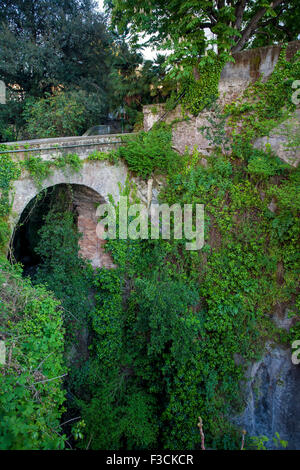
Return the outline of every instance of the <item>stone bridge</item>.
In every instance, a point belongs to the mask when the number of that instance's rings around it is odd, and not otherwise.
[[[80,172],[64,171],[54,167],[51,176],[42,182],[41,187],[37,187],[30,175],[24,171],[19,180],[14,182],[14,197],[12,205],[12,227],[15,227],[23,211],[41,190],[60,184],[72,184],[77,209],[79,230],[84,234],[81,243],[83,255],[92,260],[93,265],[98,266],[109,264],[100,241],[95,238],[96,223],[95,214],[95,204],[108,201],[108,194],[112,195],[115,201],[119,199],[120,185],[124,186],[127,177],[135,182],[139,199],[150,207],[151,200],[156,201],[160,183],[152,180],[147,183],[129,174],[125,164],[121,161],[113,165],[106,161],[92,161],[87,158],[95,150],[107,152],[121,145],[124,134],[112,134],[112,135],[72,137],[36,140],[10,143],[12,154],[19,160],[24,159],[26,154],[38,155],[45,161],[53,161],[59,154],[76,153],[84,163]],[[219,86],[219,102],[221,106],[238,98],[251,82],[263,75],[265,79],[271,74],[278,60],[282,45],[276,45],[245,51],[234,55],[235,63],[228,63],[223,69]],[[211,152],[210,142],[205,138],[199,128],[210,125],[208,118],[213,117],[209,111],[203,111],[198,117],[190,116],[188,123],[182,116],[180,106],[171,112],[165,112],[164,105],[150,105],[144,107],[144,128],[147,132],[157,120],[163,119],[167,122],[179,121],[173,128],[173,148],[182,154],[187,148],[192,152],[195,148],[204,156]],[[283,123],[268,136],[259,139],[253,143],[257,148],[265,148],[267,143],[282,160],[294,166],[300,163],[300,146],[288,151],[286,147],[287,140],[282,131],[287,123]],[[300,41],[295,41],[288,44],[286,56],[289,60],[300,48]],[[299,130],[300,120],[300,105],[289,123]]]
[[[11,148],[10,153],[15,161],[25,160],[26,155],[37,155],[44,161],[52,161],[59,156],[67,154],[77,154],[82,162],[82,167],[78,173],[67,167],[66,169],[51,168],[51,175],[37,186],[28,172],[23,170],[21,177],[14,184],[12,195],[12,231],[16,227],[24,210],[33,199],[43,190],[58,185],[66,184],[72,185],[74,202],[78,216],[78,227],[83,236],[81,240],[81,254],[92,261],[93,266],[98,267],[105,266],[110,267],[112,263],[111,259],[105,252],[103,246],[105,242],[96,238],[96,228],[97,222],[95,206],[100,203],[108,202],[108,196],[112,195],[115,201],[118,201],[120,193],[120,184],[123,188],[127,177],[137,185],[137,191],[139,199],[146,204],[149,193],[147,183],[130,174],[125,164],[121,160],[116,164],[111,164],[108,160],[98,161],[92,161],[88,159],[89,155],[96,150],[104,152],[108,152],[121,146],[123,135],[114,134],[103,136],[72,137],[23,141],[6,144]]]

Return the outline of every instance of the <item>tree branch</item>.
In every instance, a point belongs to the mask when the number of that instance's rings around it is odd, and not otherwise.
[[[248,24],[242,33],[242,37],[239,39],[237,43],[231,50],[232,53],[239,52],[244,46],[258,26],[259,22],[266,12],[267,8],[264,7],[257,11]],[[274,9],[285,0],[275,0],[269,5]]]
[[[247,1],[248,0],[241,0],[237,3],[235,11],[236,21],[234,27],[235,29],[240,30]]]
[[[277,24],[268,23],[268,24],[272,24],[273,28],[286,34],[288,41],[292,41],[293,39],[293,34],[287,27]],[[268,34],[269,38],[270,37],[270,33],[263,32],[262,30],[257,30],[257,33],[263,34]],[[261,27],[263,28],[268,25],[266,24],[262,24]]]

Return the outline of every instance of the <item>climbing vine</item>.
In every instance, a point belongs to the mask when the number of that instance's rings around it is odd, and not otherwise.
[[[232,127],[233,135],[238,139],[250,141],[258,137],[268,135],[271,130],[290,116],[290,113],[296,109],[296,107],[292,100],[293,89],[292,85],[295,80],[300,77],[300,52],[298,51],[291,60],[286,60],[286,47],[283,47],[273,72],[267,81],[263,77],[259,78],[254,84],[250,85],[239,99],[226,107],[225,111],[231,115],[228,124]]]
[[[182,107],[183,114],[188,112],[196,116],[205,108],[209,106],[217,100],[219,94],[218,87],[223,67],[227,61],[233,60],[229,55],[224,53],[218,55],[212,50],[208,50],[206,55],[202,57],[198,62],[186,65],[175,74],[179,84],[179,88],[177,92],[173,92],[166,104],[166,110],[171,110],[179,103]]]
[[[298,286],[300,261],[297,246],[300,233],[298,188],[300,175],[299,170],[283,163],[269,147],[264,151],[253,147],[250,142],[255,136],[263,135],[287,116],[280,98],[284,90],[290,99],[290,91],[285,83],[288,77],[298,77],[297,61],[289,63],[282,57],[269,83],[258,82],[252,96],[257,98],[244,112],[253,111],[252,117],[246,122],[239,138],[229,139],[225,131],[226,119],[221,116],[213,130],[205,135],[212,140],[214,149],[210,156],[205,156],[206,165],[201,164],[203,156],[196,152],[188,158],[183,158],[184,168],[168,173],[167,184],[160,196],[163,203],[205,204],[206,243],[201,252],[185,252],[182,241],[129,241],[119,240],[109,241],[107,246],[119,268],[115,271],[100,270],[96,285],[99,295],[96,309],[91,313],[95,338],[93,353],[101,373],[102,381],[89,385],[98,391],[98,401],[83,406],[88,431],[85,439],[95,436],[90,443],[93,448],[120,448],[122,441],[125,448],[162,445],[169,449],[196,449],[201,445],[196,419],[201,415],[205,428],[207,444],[212,448],[239,449],[242,432],[233,423],[232,418],[244,409],[245,403],[240,387],[249,363],[262,357],[266,341],[291,345],[291,340],[298,336],[300,324]],[[278,315],[278,305],[286,305],[295,324],[288,334],[276,326],[273,317]],[[127,398],[138,390],[140,399],[136,403],[136,413],[130,430],[125,426],[115,427],[115,415],[121,423],[130,415]],[[140,442],[136,424],[142,420],[155,431],[147,441]],[[134,162],[141,154],[140,147],[131,146],[130,157]],[[97,427],[92,418],[97,411],[99,418]],[[267,124],[267,112],[275,118]],[[104,439],[104,429],[112,429]],[[227,112],[235,111],[234,104]],[[149,390],[152,400],[149,405]]]
[[[93,152],[88,160],[125,161],[131,171],[146,179],[157,172],[166,175],[166,184],[160,195],[161,203],[205,204],[205,245],[201,251],[189,252],[184,249],[186,240],[109,240],[106,246],[118,268],[97,270],[89,279],[95,293],[94,306],[86,307],[90,338],[89,354],[81,368],[73,370],[72,411],[80,412],[80,421],[76,427],[77,447],[96,449],[197,449],[201,447],[201,438],[197,426],[198,416],[202,417],[207,447],[224,449],[239,449],[242,432],[231,419],[243,411],[246,402],[240,387],[249,364],[262,356],[266,341],[289,346],[300,335],[299,294],[298,284],[300,263],[298,243],[300,233],[299,216],[300,203],[299,198],[300,170],[282,162],[270,148],[263,150],[252,147],[253,138],[267,134],[295,108],[290,102],[292,80],[300,77],[298,56],[288,63],[283,54],[268,82],[258,81],[247,90],[242,100],[227,107],[234,138],[225,134],[226,119],[221,116],[215,128],[205,134],[213,142],[213,151],[205,159],[197,152],[179,157],[172,148],[170,127],[162,125],[127,139],[123,146],[111,153]],[[41,383],[63,375],[61,352],[64,339],[59,305],[42,287],[36,286],[32,297],[32,286],[14,273],[18,300],[27,291],[30,295],[17,311],[17,319],[12,301],[5,300],[5,318],[9,348],[15,349],[16,364],[0,374],[6,394],[0,394],[1,400],[10,411],[11,427],[16,410],[34,417],[32,435],[22,420],[18,421],[18,434],[1,443],[8,448],[18,445],[22,448],[61,448],[64,440],[58,425],[64,395],[55,380],[38,389],[42,404],[32,403],[40,363],[54,351],[49,363],[43,363]],[[50,216],[42,231],[42,242],[38,248],[48,268],[40,271],[42,281],[52,282],[52,288],[73,311],[71,284],[65,292],[60,292],[67,276],[80,294],[77,258],[71,267],[67,262],[62,227],[67,228],[77,256],[78,238],[72,231],[73,221],[70,215],[57,214],[51,224]],[[13,181],[20,174],[21,166],[7,155],[1,159],[1,213],[4,223],[9,214],[9,193]],[[220,70],[217,64],[205,96],[196,85],[194,98],[187,84],[186,103],[195,114],[207,104],[206,97],[216,97],[216,85]],[[22,165],[38,183],[48,176],[52,166],[35,157],[29,157]],[[273,320],[282,304],[288,310],[294,324],[289,332],[279,329]],[[70,155],[69,160],[57,160],[57,167],[80,169],[78,158]],[[30,339],[12,346],[25,331]],[[123,194],[131,200],[130,187],[126,187]],[[56,267],[55,250],[63,261]],[[43,351],[42,358],[36,351]]]
[[[11,267],[7,261],[0,257],[0,296],[1,300],[0,319],[0,331],[1,339],[5,341],[6,351],[6,364],[0,366],[0,449],[5,450],[22,450],[26,449],[41,450],[49,449],[53,450],[62,449],[66,438],[60,427],[60,418],[64,410],[63,406],[65,395],[62,389],[62,378],[66,373],[63,356],[64,340],[64,332],[61,312],[59,304],[45,288],[40,286],[33,288],[29,280],[21,278],[21,270],[15,267]]]
[[[199,165],[200,155],[184,173],[171,175],[162,197],[163,202],[204,203],[206,210],[206,246],[200,253],[188,253],[183,250],[181,241],[110,241],[108,245],[119,269],[113,272],[101,270],[96,286],[99,291],[99,306],[92,314],[95,337],[95,353],[105,383],[110,384],[110,407],[122,419],[127,398],[139,386],[141,391],[150,390],[155,403],[155,411],[150,407],[148,417],[143,414],[147,393],[136,411],[138,420],[150,421],[154,430],[156,415],[161,416],[161,432],[157,429],[155,440],[159,440],[167,448],[185,449],[200,446],[200,438],[197,426],[197,416],[201,415],[205,424],[207,442],[213,447],[233,449],[239,446],[241,435],[228,418],[243,409],[243,399],[239,386],[249,362],[261,358],[266,340],[282,341],[282,333],[271,320],[278,304],[289,302],[297,320],[294,299],[297,293],[297,278],[299,270],[299,258],[296,254],[296,240],[299,236],[298,218],[289,214],[298,212],[296,205],[291,200],[280,214],[273,214],[268,208],[273,196],[267,188],[278,188],[277,199],[280,206],[280,186],[292,184],[299,178],[299,171],[286,166],[282,167],[276,186],[271,182],[277,171],[276,166],[259,183],[249,170],[246,162],[241,168],[238,158],[211,155],[206,168]],[[105,437],[105,443],[100,439],[104,428],[109,428],[112,415],[104,416],[104,410],[98,410],[102,418],[98,428],[90,422],[93,413],[86,404],[85,418],[89,430],[92,425],[95,448],[118,447],[123,439],[129,439],[126,429],[118,427],[118,434],[112,428],[111,438]],[[281,234],[277,233],[279,221],[288,217],[288,224]],[[271,157],[261,152],[260,157],[267,160]],[[108,376],[100,364],[111,370]],[[135,446],[141,445],[135,435]]]
[[[9,217],[11,206],[10,193],[12,189],[12,182],[20,176],[20,170],[16,164],[13,161],[9,155],[2,155],[0,162],[0,251],[2,251],[6,248],[9,238],[10,233],[9,222]],[[0,149],[3,149],[4,145],[0,145]]]
[[[66,374],[64,354],[65,336],[63,325],[63,311],[60,304],[46,288],[39,285],[33,288],[30,280],[22,278],[21,269],[16,266],[11,266],[1,254],[0,262],[0,338],[5,344],[5,364],[0,366],[0,449],[65,449],[66,437],[60,427],[61,416],[64,412],[65,393],[62,388],[63,378]],[[50,175],[52,165],[63,170],[69,166],[76,172],[82,167],[78,155],[68,155],[59,157],[53,162],[43,162],[40,157],[29,156],[23,161],[14,161],[9,152],[1,154],[0,163],[0,250],[5,256],[11,232],[10,220],[13,197],[13,182],[20,177],[23,170],[27,170],[39,189],[42,185],[42,181]],[[1,144],[0,150],[4,152],[11,149]]]

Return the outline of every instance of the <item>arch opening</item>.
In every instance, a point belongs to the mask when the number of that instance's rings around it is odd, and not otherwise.
[[[34,276],[41,259],[36,250],[39,240],[39,232],[43,225],[45,218],[53,206],[57,201],[58,198],[64,198],[69,210],[73,215],[75,224],[82,235],[80,242],[80,252],[81,256],[91,261],[93,267],[113,267],[112,261],[104,249],[104,241],[98,239],[96,233],[97,220],[96,213],[96,209],[98,205],[106,202],[105,199],[94,190],[84,185],[74,184],[57,184],[42,191],[29,202],[23,211],[16,226],[10,243],[9,258],[12,263],[18,262],[22,264],[24,268],[22,273],[26,276]]]

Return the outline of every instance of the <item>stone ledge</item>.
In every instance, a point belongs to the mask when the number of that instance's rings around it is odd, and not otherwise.
[[[122,137],[134,134],[107,134],[109,135],[91,136],[75,136],[55,138],[48,138],[28,140],[4,143],[8,146],[13,146],[24,147],[30,145],[36,147],[47,145],[53,145],[79,143],[96,143],[98,144],[110,142],[113,140],[121,140]]]

